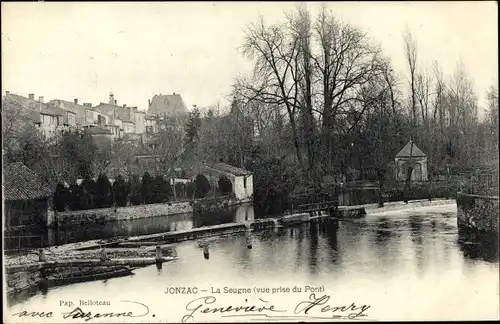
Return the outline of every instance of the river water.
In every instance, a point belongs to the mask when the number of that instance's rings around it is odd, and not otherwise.
[[[133,319],[121,318],[112,320],[116,322],[145,321],[150,322],[179,322],[187,312],[186,305],[198,297],[211,295],[224,305],[239,305],[264,301],[293,314],[294,306],[311,297],[305,286],[318,287],[317,296],[330,295],[329,303],[336,305],[369,305],[365,320],[437,320],[494,319],[499,317],[499,272],[498,245],[463,241],[457,232],[456,205],[444,205],[411,210],[369,214],[363,219],[339,222],[338,228],[329,224],[305,224],[301,226],[252,233],[250,237],[244,234],[216,237],[202,240],[209,245],[209,258],[204,257],[200,241],[189,241],[177,244],[176,250],[179,259],[165,264],[159,269],[153,266],[137,269],[134,276],[71,285],[52,289],[29,298],[11,307],[8,312],[52,310],[60,313],[72,310],[65,302],[71,301],[76,304],[81,300],[96,300],[111,301],[114,311],[132,310],[140,314],[144,306],[124,301],[139,302],[149,306],[147,317]],[[198,314],[192,318],[184,318],[187,322],[216,320],[235,321],[248,321],[247,317],[223,317],[219,314]],[[224,216],[220,221],[232,221],[253,217],[253,213],[246,208],[233,211],[234,217]],[[198,287],[198,295],[183,294],[172,296],[170,287]],[[224,288],[252,289],[252,294],[216,294],[217,288],[224,292]],[[255,292],[256,288],[282,288],[281,292]],[[184,220],[184,227],[197,226],[204,221]],[[309,317],[313,311],[295,320],[316,320],[320,317]],[[15,318],[16,322],[36,322],[29,318]],[[99,311],[110,310],[112,306],[95,306]],[[294,318],[276,317],[276,319],[292,321]],[[95,319],[91,322],[112,321]]]

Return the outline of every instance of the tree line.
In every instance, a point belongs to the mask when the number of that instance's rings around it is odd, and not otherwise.
[[[82,210],[98,208],[121,207],[131,205],[137,205],[172,202],[174,199],[173,190],[177,191],[177,197],[182,197],[186,199],[203,198],[209,194],[211,187],[207,178],[199,173],[193,182],[181,183],[176,183],[174,187],[161,176],[152,177],[146,171],[140,179],[136,174],[126,180],[120,175],[112,183],[105,174],[100,174],[96,180],[88,177],[82,180],[80,184],[74,183],[68,186],[62,183],[58,183],[56,187],[53,199],[54,209],[60,212],[71,210]],[[231,183],[226,177],[220,177],[218,183],[218,191],[222,194],[229,194],[231,191]]]

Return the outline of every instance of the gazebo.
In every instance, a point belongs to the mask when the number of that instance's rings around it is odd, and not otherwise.
[[[427,168],[427,157],[425,153],[413,143],[411,139],[399,152],[395,157],[396,173],[396,179],[402,181],[406,180],[407,174],[409,169],[413,167],[413,171],[411,177],[411,181],[427,181],[428,177]]]

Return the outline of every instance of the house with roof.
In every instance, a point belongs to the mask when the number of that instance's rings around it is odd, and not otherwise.
[[[175,92],[170,95],[164,95],[160,94],[158,95],[154,95],[152,99],[148,101],[148,108],[147,112],[149,115],[164,116],[185,116],[189,114],[189,112],[180,94],[176,94]]]
[[[242,202],[249,202],[253,200],[253,175],[250,171],[223,163],[211,163],[207,164],[203,164],[195,169],[199,173],[207,177],[212,187],[217,187],[220,177],[225,177],[230,180],[232,187],[232,191],[237,199],[238,199]]]
[[[54,190],[34,172],[20,162],[5,165],[3,171],[3,188],[4,210],[4,218],[5,230],[16,229],[27,227],[38,228],[51,224],[54,213],[52,209],[52,197]]]
[[[427,181],[428,177],[427,168],[427,156],[421,149],[417,147],[415,143],[411,139],[397,154],[395,158],[396,174],[396,179],[400,181],[406,180],[409,171],[412,170],[411,177],[411,181]]]
[[[110,119],[109,123],[113,124],[113,120],[120,120],[122,124],[123,128],[122,127],[123,133],[132,134],[141,134],[145,133],[146,129],[146,112],[139,110],[137,106],[127,106],[125,103],[121,106],[118,105],[113,93],[110,93],[108,103],[101,103],[93,108],[93,110],[101,114],[108,116]]]
[[[43,136],[47,138],[51,138],[66,131],[74,130],[76,125],[76,116],[73,112],[62,109],[54,105],[45,103],[42,95],[36,101],[34,94],[29,94],[27,98],[16,94],[11,94],[8,90],[4,98],[6,101],[15,103],[23,110],[22,114],[32,120],[35,125]]]
[[[92,105],[91,103],[87,103],[79,104],[77,97],[72,101],[67,101],[59,99],[55,99],[48,101],[48,105],[54,106],[74,114],[75,119],[74,124],[78,129],[86,125],[87,125],[86,118],[86,110],[91,109]]]

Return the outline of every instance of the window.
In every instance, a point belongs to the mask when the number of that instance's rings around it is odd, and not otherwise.
[[[244,186],[244,188],[247,188],[247,179],[245,176],[243,180]]]

